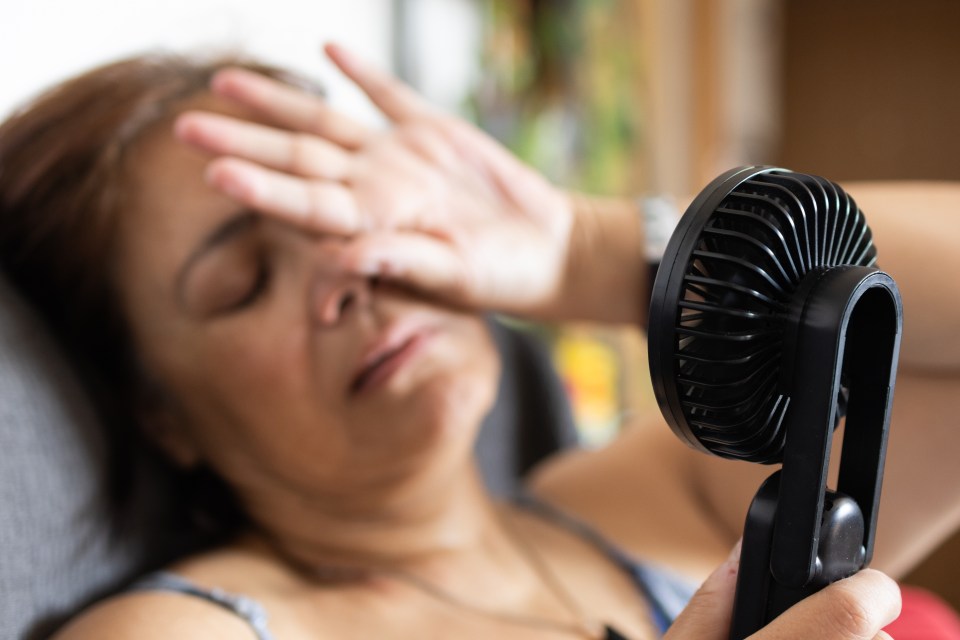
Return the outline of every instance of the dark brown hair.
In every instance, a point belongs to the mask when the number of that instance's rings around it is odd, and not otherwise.
[[[130,448],[138,439],[134,416],[142,382],[110,276],[115,230],[128,196],[128,163],[137,142],[160,123],[168,123],[184,100],[206,90],[215,72],[226,67],[244,67],[299,86],[308,84],[284,71],[234,56],[205,60],[167,54],[149,54],[119,61],[92,70],[52,88],[14,113],[0,128],[0,267],[18,292],[35,307],[80,372],[106,425],[112,450],[113,487],[128,487]]]

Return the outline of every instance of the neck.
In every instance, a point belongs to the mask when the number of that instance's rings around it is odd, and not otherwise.
[[[503,529],[497,507],[487,492],[476,470],[465,465],[464,471],[445,482],[422,488],[392,489],[388,497],[362,503],[347,499],[306,501],[301,497],[287,501],[272,495],[268,509],[250,505],[250,510],[259,525],[258,532],[281,557],[301,570],[322,572],[332,570],[371,572],[388,571],[414,572],[443,581],[446,575],[454,576],[464,569],[475,571],[484,566],[498,566],[516,560],[516,555]]]
[[[585,617],[573,598],[569,596],[520,532],[521,524],[508,509],[493,503],[475,469],[471,468],[427,493],[410,495],[379,510],[358,509],[354,504],[342,509],[305,509],[302,500],[296,517],[258,521],[272,523],[259,529],[267,548],[308,581],[362,580],[368,585],[381,587],[387,584],[380,579],[389,579],[472,615],[530,627],[547,628],[585,637],[598,637],[600,626]]]

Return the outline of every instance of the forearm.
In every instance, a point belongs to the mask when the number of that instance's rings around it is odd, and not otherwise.
[[[844,185],[863,211],[872,229],[878,252],[878,266],[895,278],[901,291],[904,305],[904,331],[901,353],[901,365],[906,368],[943,372],[960,371],[960,276],[960,183],[906,182],[876,182]]]
[[[628,199],[604,198],[579,194],[571,194],[574,211],[574,219],[565,269],[556,298],[539,315],[551,321],[583,321],[613,323],[629,323],[639,327],[645,324],[650,290],[649,269],[644,248],[644,233],[641,213],[636,202]]]
[[[879,253],[879,266],[896,279],[904,299],[905,327],[901,359],[903,365],[928,370],[960,370],[960,278],[960,183],[936,182],[863,182],[844,185],[867,216]],[[634,200],[573,195],[575,217],[565,277],[555,302],[542,314],[548,319],[630,323],[645,326],[650,292],[649,267],[645,249],[643,214]]]
[[[956,338],[960,323],[960,263],[955,246],[960,239],[960,185],[943,183],[859,183],[844,186],[857,201],[870,223],[878,250],[879,266],[896,278],[904,299],[905,324],[884,479],[883,498],[874,567],[902,576],[960,525],[960,468],[954,463],[960,438],[955,418],[960,408],[960,347]],[[697,491],[729,531],[742,526],[746,508],[764,470],[757,465],[745,465],[706,456],[690,457]],[[832,463],[839,463],[837,440]]]

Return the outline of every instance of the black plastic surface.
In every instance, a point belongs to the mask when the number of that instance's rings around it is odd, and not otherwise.
[[[784,353],[782,344],[795,295],[808,273],[836,266],[875,266],[876,256],[871,234],[856,203],[837,186],[825,179],[771,167],[743,167],[727,172],[708,185],[690,205],[669,243],[652,290],[648,332],[651,373],[657,400],[670,427],[688,446],[724,457],[766,463],[780,463],[784,438],[783,423],[790,411],[791,395],[784,390],[783,371],[789,370],[791,353]]]
[[[867,222],[853,200],[838,186],[824,179],[769,167],[744,167],[722,174],[694,200],[671,239],[653,288],[648,336],[651,372],[658,402],[673,431],[691,447],[723,457],[783,466],[759,490],[747,517],[731,639],[746,638],[802,598],[866,566],[872,556],[902,324],[902,305],[895,281],[875,267],[877,254]],[[847,411],[837,491],[826,486],[834,430]]]

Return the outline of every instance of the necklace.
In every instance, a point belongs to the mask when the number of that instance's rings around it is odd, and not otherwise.
[[[576,621],[565,622],[517,612],[503,611],[487,608],[465,600],[436,584],[413,573],[394,568],[372,570],[331,568],[314,568],[309,572],[316,577],[325,580],[357,579],[376,573],[387,575],[404,582],[442,603],[478,616],[522,626],[567,634],[595,640],[628,640],[625,636],[611,626],[587,616],[583,610],[541,556],[526,539],[521,536],[505,518],[500,518],[503,527],[517,552],[551,594]]]
[[[542,582],[573,616],[582,621],[589,619],[576,600],[572,596],[541,555],[513,526],[506,518],[499,518],[502,524],[515,546]],[[577,625],[593,633],[590,637],[600,640],[628,640],[625,636],[611,626],[594,620],[586,624]]]

